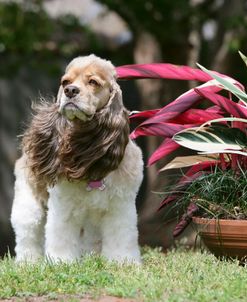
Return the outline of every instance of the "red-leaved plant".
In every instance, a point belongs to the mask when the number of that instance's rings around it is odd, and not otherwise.
[[[152,165],[163,158],[177,150],[183,146],[193,150],[200,151],[202,154],[194,156],[189,155],[175,158],[159,171],[176,168],[189,167],[187,171],[178,181],[174,188],[174,193],[169,194],[162,202],[159,209],[177,200],[178,194],[176,188],[186,187],[194,180],[200,176],[203,171],[211,171],[215,166],[219,166],[222,170],[230,168],[237,172],[238,169],[246,170],[247,166],[246,147],[247,149],[247,95],[245,94],[243,85],[231,77],[218,73],[214,71],[210,71],[199,65],[202,70],[193,68],[186,66],[178,66],[170,64],[140,64],[121,66],[117,68],[118,79],[140,79],[144,78],[163,79],[190,80],[199,81],[204,83],[184,93],[164,107],[154,110],[142,111],[130,117],[140,124],[131,134],[131,138],[135,139],[140,136],[161,136],[164,140],[150,157],[148,161],[148,165]],[[192,202],[189,206],[181,221],[174,230],[174,236],[178,235],[188,224],[192,216],[198,209],[196,205]],[[206,109],[198,109],[196,106],[206,100],[209,104]],[[246,64],[247,60],[246,57],[240,53]],[[223,95],[226,91],[228,96]]]

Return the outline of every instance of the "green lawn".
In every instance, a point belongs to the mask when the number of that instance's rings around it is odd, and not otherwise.
[[[237,262],[218,261],[214,256],[205,253],[180,250],[172,251],[165,255],[156,250],[146,249],[143,253],[143,266],[125,265],[120,266],[114,263],[110,263],[100,257],[88,256],[74,264],[52,264],[48,262],[43,262],[36,264],[17,264],[11,259],[0,260],[0,298],[39,296],[45,295],[53,299],[64,294],[72,296],[71,301],[79,301],[79,296],[88,295],[95,297],[105,294],[114,296],[135,298],[139,301],[148,301],[152,302],[165,301],[201,301],[235,301],[247,301],[247,268],[239,266]]]

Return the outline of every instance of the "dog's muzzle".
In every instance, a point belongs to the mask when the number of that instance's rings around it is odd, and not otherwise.
[[[59,112],[64,115],[64,116],[70,120],[75,120],[73,119],[77,118],[83,121],[87,121],[92,119],[93,117],[93,115],[87,113],[80,109],[78,105],[71,101],[67,101],[60,109]]]

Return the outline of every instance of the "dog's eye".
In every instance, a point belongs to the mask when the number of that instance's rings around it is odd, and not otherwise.
[[[66,79],[65,79],[61,81],[61,84],[63,87],[68,85],[69,83],[70,85],[70,81]]]
[[[92,79],[90,79],[88,83],[89,83],[89,85],[95,86],[99,87],[100,85],[96,80]]]

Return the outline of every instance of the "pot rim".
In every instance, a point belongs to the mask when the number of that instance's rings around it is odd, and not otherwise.
[[[247,219],[238,220],[236,219],[229,219],[211,218],[206,218],[193,216],[192,219],[193,222],[196,223],[208,224],[212,224],[216,223],[224,225],[225,224],[239,225],[239,224],[247,226]]]

